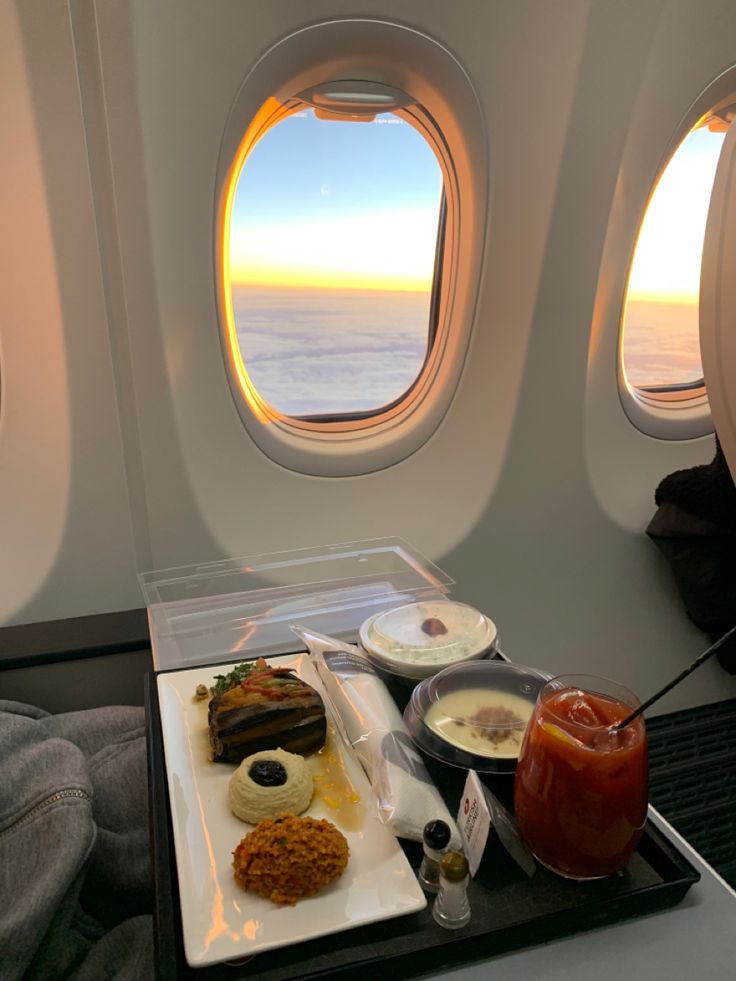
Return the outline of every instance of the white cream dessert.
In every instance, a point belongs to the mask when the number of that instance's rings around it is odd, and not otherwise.
[[[313,793],[313,778],[303,757],[280,749],[258,752],[244,759],[230,779],[228,796],[231,810],[240,819],[251,824],[255,824],[284,812],[299,815],[309,807]]]
[[[361,639],[367,651],[377,657],[389,667],[413,669],[445,666],[477,656],[486,651],[496,638],[496,629],[494,623],[474,608],[450,601],[416,603],[386,611],[368,620],[361,629]]]
[[[480,756],[513,758],[518,756],[525,729],[533,710],[533,704],[520,697],[503,692],[484,689],[460,689],[441,696],[429,709],[424,718],[424,723],[448,743],[459,748]]]

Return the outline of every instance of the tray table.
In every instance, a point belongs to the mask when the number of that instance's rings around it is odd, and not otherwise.
[[[193,970],[184,961],[177,882],[155,673],[147,677],[146,697],[149,765],[149,793],[153,871],[155,885],[154,910],[158,973],[161,981],[195,977],[203,981],[243,978],[259,981],[322,978],[374,979],[378,963],[394,977],[409,978],[430,970],[457,967],[477,959],[613,923],[677,904],[701,875],[650,820],[638,849],[622,873],[596,882],[571,883],[539,867],[530,880],[509,857],[492,832],[483,861],[469,891],[472,913],[471,924],[456,933],[444,930],[435,923],[429,910],[265,953],[236,965],[231,963]],[[456,812],[466,773],[427,758],[427,765],[452,814]],[[509,805],[512,786],[512,777],[482,775],[492,791]],[[401,841],[412,866],[418,867],[421,857],[421,845]],[[391,686],[392,693],[402,707],[411,692],[403,686]]]

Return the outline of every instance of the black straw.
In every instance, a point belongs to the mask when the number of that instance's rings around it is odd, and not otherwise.
[[[678,684],[687,676],[707,660],[730,638],[736,633],[736,623],[714,643],[702,653],[686,668],[671,681],[642,704],[621,722],[614,725],[612,729],[618,731],[624,728],[655,702]]]

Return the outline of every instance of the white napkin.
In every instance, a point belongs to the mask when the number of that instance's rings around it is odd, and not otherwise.
[[[423,829],[427,822],[438,819],[445,821],[451,830],[451,847],[460,849],[461,841],[455,822],[435,786],[405,727],[400,713],[386,686],[358,647],[292,624],[291,629],[304,641],[347,742],[352,746],[368,777],[377,800],[379,819],[398,836],[422,842]]]

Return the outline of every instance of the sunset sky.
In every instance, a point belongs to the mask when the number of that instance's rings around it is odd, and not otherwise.
[[[427,142],[412,126],[392,114],[381,114],[372,122],[319,121],[311,109],[294,114],[275,126],[254,146],[242,172],[234,199],[230,244],[231,268],[235,284],[337,287],[357,289],[425,291],[430,288],[433,272],[442,181],[439,165]]]
[[[719,155],[725,134],[702,127],[691,132],[682,143],[667,166],[651,198],[637,243],[630,275],[623,324],[623,356],[624,370],[629,383],[638,387],[667,386],[698,383],[703,376],[699,337],[699,284],[703,244],[710,197]]]
[[[642,301],[697,302],[703,241],[709,201],[719,155],[726,134],[701,128],[688,136],[673,156],[653,194],[637,244],[629,282],[629,299]]]
[[[231,228],[231,270],[236,284],[341,287],[364,289],[427,290],[431,286],[442,178],[438,162],[422,135],[394,114],[382,114],[370,123],[319,121],[311,109],[294,114],[269,130],[253,149],[241,174],[234,201]],[[697,302],[703,238],[711,188],[724,135],[701,128],[688,136],[672,158],[653,194],[636,248],[629,283],[629,299],[640,301]]]
[[[273,126],[251,150],[236,186],[230,223],[229,258],[233,290],[250,289],[250,300],[237,296],[237,342],[247,346],[250,373],[270,372],[272,360],[283,374],[286,352],[301,351],[299,365],[303,368],[305,343],[314,347],[310,376],[324,378],[344,372],[359,350],[383,371],[389,346],[400,373],[385,393],[372,379],[370,396],[386,401],[399,396],[417,375],[427,351],[428,303],[434,267],[443,173],[424,136],[399,117],[388,112],[369,122],[318,120],[311,109],[303,109]],[[701,379],[697,302],[703,242],[712,184],[725,134],[702,126],[688,135],[667,165],[648,205],[631,266],[623,325],[623,358],[626,377],[634,386],[669,385]],[[377,306],[379,293],[424,296],[424,304],[392,308]],[[321,294],[329,288],[332,307],[316,306],[306,293]],[[275,390],[276,382],[264,375],[257,387]],[[347,292],[364,291],[356,307]],[[288,384],[304,388],[308,381],[295,377]],[[342,404],[323,411],[343,411]],[[270,287],[277,293],[256,294]],[[327,367],[339,355],[341,363]],[[371,325],[381,327],[375,337]]]

